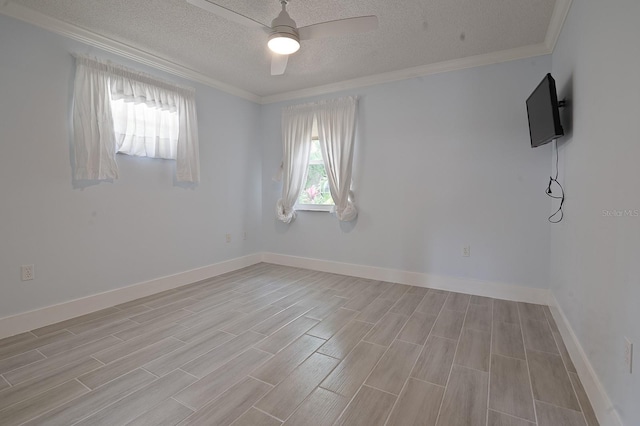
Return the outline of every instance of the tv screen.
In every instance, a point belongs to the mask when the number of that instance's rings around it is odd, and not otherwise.
[[[549,73],[545,77],[529,97],[526,102],[528,115],[531,146],[536,147],[543,145],[565,134],[560,122],[559,109],[555,81]]]

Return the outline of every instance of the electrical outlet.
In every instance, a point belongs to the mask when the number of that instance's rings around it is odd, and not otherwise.
[[[467,246],[463,246],[462,252],[462,256],[465,257],[470,257],[470,245],[465,245]]]
[[[22,281],[26,281],[33,280],[35,277],[34,270],[34,266],[35,265],[32,264],[28,265],[22,265],[21,268],[21,279]]]
[[[231,243],[231,234],[226,234],[226,243]]]
[[[625,339],[625,364],[628,370],[629,374],[633,373],[632,372],[633,356],[633,344],[626,336]]]

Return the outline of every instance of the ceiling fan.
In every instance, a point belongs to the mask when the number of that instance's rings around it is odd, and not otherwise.
[[[272,22],[270,27],[266,25],[219,5],[206,0],[187,0],[187,2],[229,20],[251,28],[261,29],[268,33],[268,47],[272,52],[271,75],[280,75],[284,74],[288,61],[288,56],[298,51],[300,47],[300,41],[372,31],[378,28],[378,20],[376,16],[362,16],[325,22],[298,28],[285,9],[289,0],[279,0],[282,6],[282,11]]]

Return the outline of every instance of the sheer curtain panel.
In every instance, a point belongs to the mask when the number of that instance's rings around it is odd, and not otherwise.
[[[82,57],[76,57],[76,69],[74,87],[73,121],[74,141],[73,145],[74,161],[74,180],[101,180],[114,179],[118,177],[118,171],[115,159],[116,149],[116,144],[112,114],[110,102],[109,83],[110,74],[108,69],[95,61]]]
[[[307,178],[309,157],[311,147],[312,129],[314,117],[313,107],[308,105],[284,107],[282,114],[283,151],[282,180],[282,198],[277,201],[276,211],[278,219],[289,224],[296,216],[294,205]]]
[[[323,158],[327,172],[330,191],[335,204],[334,210],[339,221],[353,221],[357,216],[357,209],[353,201],[353,194],[351,190],[353,155],[358,101],[356,97],[347,97],[318,103],[316,116],[317,120],[319,140]]]
[[[114,175],[105,178],[117,178],[116,152],[155,158],[176,159],[176,176],[178,181],[199,182],[199,164],[197,122],[194,90],[162,81],[151,76],[116,65],[78,56],[74,97],[74,138],[75,150],[81,154],[76,156],[76,179],[80,178],[77,171],[88,168],[95,169],[94,162],[109,164]],[[106,153],[95,161],[90,155],[83,155],[84,151]],[[87,74],[93,83],[89,92],[86,87]],[[89,177],[89,179],[103,179],[106,177]],[[88,158],[87,166],[83,163]]]

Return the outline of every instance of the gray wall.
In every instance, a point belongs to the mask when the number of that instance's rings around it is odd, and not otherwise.
[[[0,263],[0,317],[7,316],[211,264],[261,250],[261,153],[257,139],[259,106],[213,89],[178,79],[0,15]],[[175,162],[131,157],[119,155],[120,180],[79,189],[73,187],[69,157],[70,135],[70,114],[74,67],[73,51],[113,60],[160,77],[196,87],[200,139],[201,183],[192,189],[174,185]],[[35,263],[36,281],[20,282],[20,264]],[[234,241],[230,244],[225,243],[225,233],[233,233]],[[244,230],[249,234],[246,242],[241,237]]]
[[[640,346],[640,218],[636,214],[640,207],[640,42],[640,2],[633,0],[606,2],[594,0],[574,1],[552,59],[553,71],[560,94],[567,96],[572,104],[565,125],[570,134],[559,143],[561,175],[567,194],[565,221],[552,228],[551,275],[551,289],[558,300],[588,357],[625,425],[640,425],[638,358],[637,350],[635,374],[630,376],[624,365],[624,335]],[[605,211],[620,211],[635,210],[636,216],[607,217]]]
[[[386,84],[328,96],[332,98],[346,94],[360,94],[359,126],[354,163],[354,185],[359,216],[355,224],[340,225],[334,216],[323,212],[301,212],[291,225],[281,224],[275,218],[275,204],[281,193],[281,185],[271,180],[281,160],[281,109],[284,105],[308,102],[313,98],[264,106],[262,112],[263,174],[263,227],[264,249],[271,252],[448,276],[463,277],[547,289],[549,276],[549,203],[544,193],[547,183],[551,146],[530,149],[525,99],[551,67],[551,57],[546,56],[452,72]],[[471,258],[462,258],[462,246],[471,244]]]

